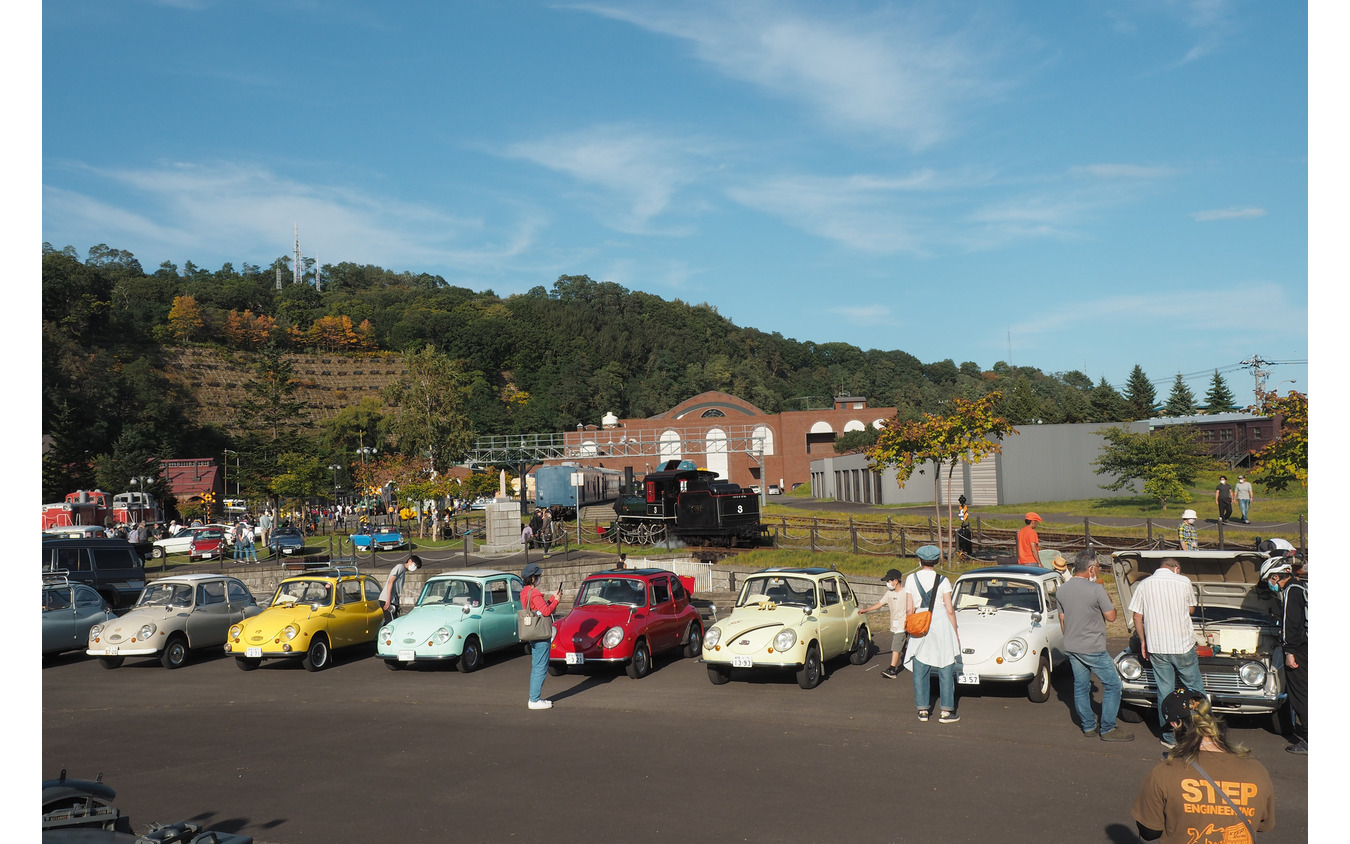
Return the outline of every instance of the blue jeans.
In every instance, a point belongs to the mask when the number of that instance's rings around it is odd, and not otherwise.
[[[931,672],[936,672],[939,683],[939,702],[942,710],[948,712],[955,711],[955,683],[956,663],[944,667],[934,668],[915,659],[911,662],[916,710],[926,710],[931,708]]]
[[[1150,653],[1149,658],[1151,662],[1158,691],[1157,705],[1163,740],[1171,743],[1175,741],[1175,735],[1170,725],[1162,718],[1162,704],[1165,698],[1177,689],[1178,680],[1187,690],[1203,693],[1203,679],[1196,650],[1192,648],[1189,652],[1182,654],[1170,654]]]
[[[1114,730],[1122,696],[1122,685],[1120,677],[1108,653],[1104,651],[1093,653],[1083,653],[1067,652],[1074,676],[1074,707],[1080,719],[1083,732],[1092,732],[1100,726],[1100,731],[1104,734]],[[1103,687],[1100,725],[1092,709],[1091,696],[1091,676],[1095,672]]]
[[[529,701],[534,702],[541,700],[542,687],[546,676],[549,659],[550,645],[550,640],[529,642],[531,658],[530,691]]]
[[[1238,498],[1237,500],[1242,519],[1245,522],[1249,520],[1249,510],[1251,502],[1251,499]]]

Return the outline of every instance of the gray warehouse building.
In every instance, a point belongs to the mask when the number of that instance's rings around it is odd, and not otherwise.
[[[1138,481],[1117,492],[1100,488],[1114,478],[1096,473],[1093,463],[1099,456],[1105,441],[1101,429],[1121,426],[1135,433],[1147,433],[1150,422],[1107,423],[1028,425],[1018,428],[1018,434],[1004,438],[1002,453],[989,456],[976,465],[957,464],[949,483],[945,466],[939,479],[939,500],[954,502],[963,493],[972,506],[1009,505],[1030,502],[1139,495],[1141,491]],[[812,497],[873,504],[910,505],[931,504],[934,500],[934,463],[928,462],[915,471],[903,488],[897,486],[895,470],[876,471],[862,452],[810,461]]]

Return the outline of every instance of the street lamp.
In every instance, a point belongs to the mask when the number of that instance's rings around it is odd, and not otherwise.
[[[224,450],[225,458],[225,477],[223,481],[223,489],[227,494],[228,488],[227,484],[228,466],[228,456],[232,454],[236,457],[236,498],[239,498],[239,483],[240,465],[239,452],[227,448]]]
[[[334,495],[333,500],[335,509],[337,505],[338,486],[337,484],[336,473],[343,468],[340,464],[333,463],[326,467],[333,472],[333,481]]]
[[[1294,379],[1285,379],[1280,382],[1276,385],[1275,392],[1278,394],[1280,386],[1286,383],[1296,384],[1298,380]]]
[[[130,483],[138,489],[138,492],[144,493],[148,488],[153,479],[146,476],[135,476],[131,478]],[[144,509],[144,495],[136,495],[136,504],[138,513],[137,522],[143,521]]]

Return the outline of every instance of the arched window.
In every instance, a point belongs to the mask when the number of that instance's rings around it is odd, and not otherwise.
[[[660,436],[659,453],[663,461],[673,459],[681,459],[682,455],[681,443],[679,433],[673,430],[665,430]]]
[[[708,431],[705,444],[706,468],[716,473],[722,479],[729,480],[728,446],[726,434],[721,428],[713,428]]]
[[[844,427],[844,432],[861,431],[865,430],[866,427],[864,423],[859,420],[854,419],[847,422]]]
[[[809,433],[814,434],[820,434],[833,433],[834,430],[830,423],[822,420],[814,423],[811,427]]]
[[[711,408],[704,411],[701,415],[702,418],[724,417],[725,413],[721,410],[717,408]]]
[[[752,435],[751,450],[762,447],[762,454],[766,456],[775,454],[774,445],[774,436],[772,430],[765,426],[758,426],[753,429]]]

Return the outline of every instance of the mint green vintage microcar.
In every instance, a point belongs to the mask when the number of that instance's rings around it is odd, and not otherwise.
[[[380,628],[377,639],[377,654],[391,671],[418,664],[454,661],[461,672],[468,673],[481,667],[486,653],[520,645],[517,630],[517,613],[522,607],[520,596],[522,583],[518,575],[492,570],[468,570],[437,575],[428,579],[414,609]]]

